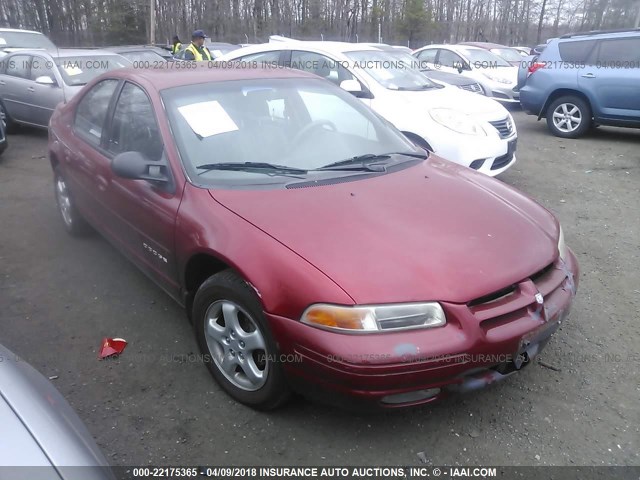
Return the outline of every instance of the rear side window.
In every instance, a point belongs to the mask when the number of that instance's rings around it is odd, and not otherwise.
[[[422,62],[435,63],[435,62],[437,51],[436,49],[429,49],[421,51],[418,55],[418,59]]]
[[[628,38],[601,40],[597,61],[598,65],[609,67],[630,68],[640,68],[640,37]]]
[[[573,41],[561,42],[558,46],[561,60],[565,62],[582,63],[586,63],[596,43],[596,40],[584,40],[580,41]]]
[[[100,82],[93,86],[83,97],[78,104],[74,124],[75,132],[90,143],[98,146],[100,145],[104,126],[111,99],[119,81],[114,79],[108,79]]]
[[[6,62],[6,69],[5,73],[8,75],[20,78],[27,79],[29,78],[31,65],[32,61],[32,57],[27,55],[14,55],[9,58]]]

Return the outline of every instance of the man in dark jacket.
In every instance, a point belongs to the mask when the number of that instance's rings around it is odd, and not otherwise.
[[[206,36],[202,30],[195,30],[192,35],[192,41],[189,46],[185,49],[185,53],[184,60],[203,61],[212,61],[212,56],[208,49],[204,44]]]

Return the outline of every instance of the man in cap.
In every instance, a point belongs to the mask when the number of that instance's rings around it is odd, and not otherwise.
[[[192,41],[189,46],[185,49],[185,53],[184,60],[203,61],[212,61],[212,56],[208,49],[204,44],[206,36],[202,30],[195,30],[192,35]]]

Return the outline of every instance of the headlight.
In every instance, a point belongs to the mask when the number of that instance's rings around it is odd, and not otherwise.
[[[492,75],[487,73],[484,73],[485,76],[491,80],[492,80],[499,83],[505,84],[509,84],[514,83],[510,80],[502,77]]]
[[[446,324],[446,317],[440,304],[434,302],[424,303],[398,304],[371,306],[343,306],[327,304],[316,304],[307,308],[302,316],[301,321],[306,324],[326,329],[345,332],[360,333],[383,332],[404,329],[440,327]]]
[[[438,123],[450,129],[459,133],[473,135],[486,135],[486,133],[480,125],[467,115],[461,112],[455,110],[443,108],[429,110],[429,113],[432,119]]]
[[[558,249],[560,258],[564,261],[566,259],[567,255],[567,248],[565,242],[563,231],[561,225],[559,231]]]

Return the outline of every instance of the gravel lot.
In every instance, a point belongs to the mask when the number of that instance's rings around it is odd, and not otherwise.
[[[50,169],[46,156],[46,133],[27,129],[9,137],[10,145],[0,161],[0,341],[47,376],[59,376],[53,382],[76,409],[113,465],[173,464],[244,465],[419,465],[422,458],[435,465],[640,465],[640,241],[640,131],[600,127],[585,139],[575,141],[551,137],[544,123],[514,111],[519,133],[518,163],[500,179],[524,191],[556,213],[564,225],[567,244],[576,252],[581,266],[581,285],[569,320],[556,335],[540,358],[555,370],[535,364],[500,385],[431,406],[361,416],[298,399],[279,411],[261,414],[231,401],[216,385],[202,364],[188,360],[188,354],[198,352],[193,334],[182,310],[98,235],[79,240],[67,236],[56,211]],[[119,359],[98,361],[96,355],[102,337],[124,337],[130,344]]]

